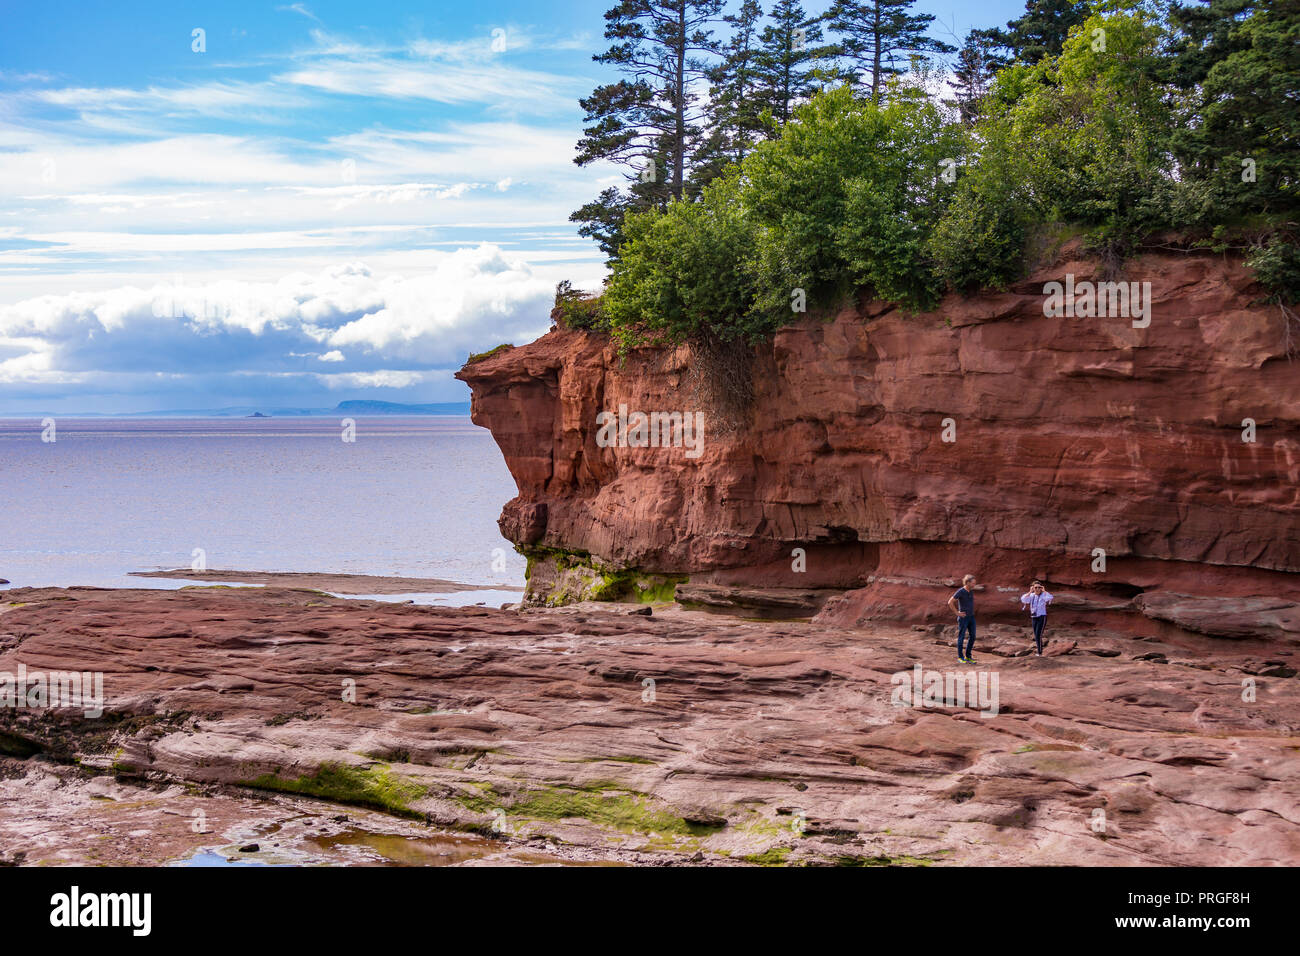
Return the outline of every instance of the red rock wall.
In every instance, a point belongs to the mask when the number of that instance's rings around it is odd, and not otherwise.
[[[1152,629],[1170,626],[1229,636],[1222,600],[1270,596],[1280,608],[1243,604],[1238,609],[1267,635],[1300,641],[1300,480],[1300,361],[1287,360],[1282,311],[1263,303],[1249,271],[1238,262],[1210,255],[1151,255],[1129,264],[1126,279],[1152,282],[1151,326],[1136,330],[1129,318],[1044,317],[1042,285],[1070,274],[1091,278],[1096,264],[1068,254],[1006,293],[947,299],[934,313],[911,315],[879,303],[865,303],[828,321],[805,317],[756,351],[755,394],[749,426],[729,434],[718,430],[690,382],[688,349],[638,351],[621,361],[607,338],[566,329],[467,367],[458,375],[472,387],[474,421],[492,430],[519,487],[500,519],[504,534],[519,543],[588,551],[611,564],[692,575],[694,581],[778,587],[858,587],[822,612],[826,621],[853,624],[874,618],[948,620],[943,603],[960,575],[970,570],[981,578],[980,617],[1014,615],[1022,589],[1037,575],[1062,596],[1056,610],[1082,622],[1136,616]],[[691,461],[680,448],[599,448],[595,416],[622,403],[638,411],[706,411],[703,455]],[[806,573],[791,571],[793,548],[807,550]],[[1096,548],[1108,553],[1105,573],[1091,570]],[[1256,421],[1257,442],[1241,440],[1246,418]],[[956,442],[942,441],[943,421],[955,421]]]

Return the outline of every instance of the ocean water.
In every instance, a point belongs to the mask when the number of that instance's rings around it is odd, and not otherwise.
[[[43,442],[40,421],[0,421],[0,577],[21,586],[179,587],[186,582],[129,578],[128,572],[192,567],[195,549],[202,549],[209,569],[350,573],[439,578],[472,585],[522,586],[525,562],[500,535],[495,522],[505,502],[516,494],[515,485],[489,432],[459,418],[358,418],[355,443],[343,442],[341,424],[335,419],[288,419],[56,420],[55,442]],[[494,592],[471,600],[501,601]]]

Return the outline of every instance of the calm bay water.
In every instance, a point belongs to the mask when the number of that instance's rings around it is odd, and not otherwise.
[[[313,419],[57,420],[56,442],[45,443],[39,421],[0,421],[0,577],[20,586],[176,587],[185,582],[131,578],[127,572],[191,567],[195,548],[206,552],[206,567],[218,569],[376,574],[441,578],[470,584],[523,585],[524,564],[495,526],[502,507],[517,491],[490,432],[460,418],[358,418],[355,443],[344,443],[337,419]],[[505,570],[494,569],[494,552],[505,559]]]

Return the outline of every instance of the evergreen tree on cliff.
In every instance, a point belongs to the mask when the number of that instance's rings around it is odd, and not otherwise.
[[[916,0],[836,0],[825,16],[830,28],[842,36],[835,48],[838,55],[854,67],[855,85],[868,90],[873,103],[878,103],[889,77],[904,73],[911,54],[956,52],[951,45],[928,36],[926,32],[935,16],[909,13]]]
[[[708,146],[699,156],[699,165],[710,165],[709,173],[697,172],[696,185],[701,187],[718,174],[727,162],[740,162],[762,136],[766,128],[761,115],[763,107],[758,95],[758,26],[764,12],[757,0],[744,0],[738,12],[723,18],[732,29],[731,38],[719,49],[723,60],[710,72],[711,88],[709,117],[711,129]]]
[[[1184,110],[1195,121],[1184,121],[1174,134],[1173,150],[1182,168],[1184,185],[1180,218],[1189,223],[1209,224],[1235,217],[1262,217],[1272,225],[1271,234],[1257,240],[1249,261],[1265,284],[1284,301],[1300,304],[1300,0],[1209,0],[1205,2],[1175,4],[1170,13],[1178,36],[1169,70],[1171,83],[1184,92]]]
[[[629,196],[607,191],[569,217],[583,225],[579,233],[596,238],[607,252],[620,246],[622,213],[628,208],[660,207],[684,195],[694,148],[700,132],[699,87],[707,80],[710,68],[705,58],[718,52],[711,28],[721,10],[723,0],[624,0],[605,14],[605,38],[613,41],[608,50],[592,58],[598,63],[615,66],[625,75],[619,81],[597,87],[590,96],[581,100],[586,125],[574,162],[581,167],[602,160],[628,167]]]
[[[627,197],[622,194],[617,187],[608,187],[594,200],[585,204],[569,216],[570,221],[581,223],[577,233],[582,237],[595,240],[608,259],[615,259],[624,238],[622,227],[624,216],[631,205]]]
[[[1240,29],[1244,20],[1259,6],[1257,0],[1194,0],[1190,3],[1173,2],[1169,12],[1173,35],[1170,82],[1183,89],[1194,89],[1205,81],[1212,67],[1233,55],[1246,51],[1250,45],[1249,39]]]
[[[1170,71],[1172,84],[1186,92],[1188,112],[1199,121],[1183,123],[1174,141],[1187,180],[1213,183],[1207,214],[1220,214],[1225,206],[1239,213],[1282,214],[1294,219],[1300,212],[1300,0],[1211,0],[1194,4],[1176,4],[1171,10],[1171,20],[1179,30]],[[1253,175],[1243,175],[1247,159]]]
[[[1009,21],[1005,30],[988,31],[1010,53],[1010,57],[1032,66],[1046,56],[1060,56],[1071,28],[1083,23],[1091,13],[1091,3],[1078,0],[1027,0],[1025,13],[1017,19]],[[997,68],[1006,65],[1005,59]]]
[[[983,101],[997,72],[1006,63],[997,52],[999,44],[995,30],[972,29],[968,34],[958,54],[951,84],[954,92],[954,98],[945,102],[958,108],[963,124],[970,125],[981,115]]]
[[[819,86],[818,69],[835,50],[831,45],[821,45],[823,34],[819,21],[808,17],[797,0],[778,0],[770,14],[771,23],[764,28],[760,37],[756,62],[757,84],[762,108],[769,110],[777,126],[783,126],[790,120],[794,107],[810,98]]]

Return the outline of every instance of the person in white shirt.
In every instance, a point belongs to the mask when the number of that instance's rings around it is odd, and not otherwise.
[[[1046,620],[1047,607],[1053,599],[1053,595],[1047,592],[1040,581],[1034,581],[1029,591],[1021,597],[1022,604],[1026,605],[1031,616],[1033,630],[1038,656],[1042,656],[1043,647],[1042,638]]]

